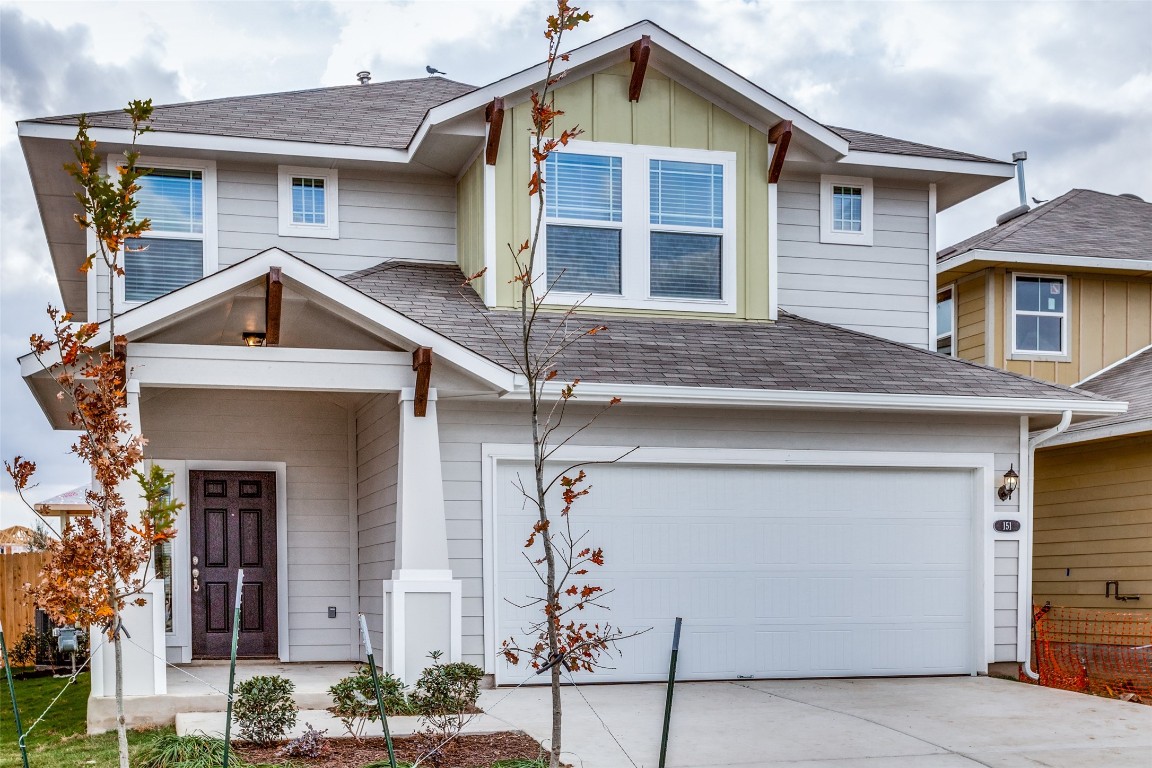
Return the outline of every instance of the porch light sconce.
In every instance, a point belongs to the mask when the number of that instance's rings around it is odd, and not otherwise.
[[[1003,477],[1003,483],[998,490],[998,496],[1001,501],[1006,501],[1011,499],[1019,484],[1019,475],[1014,470],[1014,465],[1013,463]]]
[[[250,347],[259,347],[264,346],[266,334],[262,332],[244,332],[242,337],[245,344]]]

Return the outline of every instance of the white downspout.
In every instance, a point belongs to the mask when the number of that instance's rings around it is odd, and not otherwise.
[[[1025,533],[1025,548],[1029,554],[1028,587],[1029,599],[1027,603],[1029,612],[1033,611],[1031,554],[1034,546],[1034,505],[1035,469],[1035,451],[1037,447],[1065,431],[1071,425],[1072,410],[1064,410],[1057,425],[1029,439],[1027,445],[1028,480],[1022,484],[1022,496],[1021,500],[1026,518]],[[1033,642],[1031,634],[1031,615],[1030,618],[1030,627],[1023,668],[1026,675],[1033,681],[1039,681],[1039,673],[1032,670],[1032,654]]]

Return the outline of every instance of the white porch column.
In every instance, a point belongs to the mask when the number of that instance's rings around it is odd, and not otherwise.
[[[399,396],[399,436],[397,478],[395,565],[391,579],[384,581],[384,668],[410,684],[414,684],[421,671],[431,663],[427,653],[436,650],[442,651],[447,661],[459,661],[461,657],[461,581],[452,578],[448,552],[435,389],[429,391],[426,416],[415,416],[413,405],[415,393],[411,388],[402,390]]]
[[[166,693],[164,607],[163,586],[153,578],[140,596],[147,602],[139,607],[130,601],[121,612],[123,625],[131,639],[125,637],[122,642],[124,695],[154,695]],[[115,692],[115,662],[113,645],[102,631],[94,630],[90,639],[93,648],[100,642],[101,646],[92,659],[92,696],[113,696]],[[141,434],[140,386],[138,381],[130,378],[126,385],[127,403],[123,415],[132,425],[132,434]],[[124,483],[121,489],[130,519],[140,517],[144,504],[139,484],[134,478]]]

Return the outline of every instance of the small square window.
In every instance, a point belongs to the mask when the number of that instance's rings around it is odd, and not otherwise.
[[[870,246],[873,242],[873,181],[867,178],[830,176],[821,176],[820,191],[820,242]]]
[[[338,238],[338,171],[334,169],[300,168],[281,166],[279,170],[278,196],[279,200],[279,235],[287,237]]]

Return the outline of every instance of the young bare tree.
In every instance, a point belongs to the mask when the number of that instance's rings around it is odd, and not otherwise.
[[[149,577],[149,562],[157,545],[172,537],[178,504],[166,495],[172,476],[155,466],[146,474],[139,471],[146,442],[125,414],[127,376],[123,337],[115,336],[115,304],[110,306],[108,343],[97,348],[92,342],[101,329],[98,323],[73,324],[71,315],[50,307],[48,312],[53,328],[52,336],[32,335],[31,351],[60,388],[57,397],[68,404],[70,422],[80,433],[70,450],[91,468],[94,484],[85,497],[95,514],[73,520],[46,547],[51,556],[31,592],[35,602],[55,622],[102,629],[114,647],[119,767],[129,768],[123,700],[123,671],[121,613],[130,601],[141,605]],[[75,221],[94,234],[98,249],[86,257],[82,271],[91,269],[99,257],[108,273],[110,301],[115,299],[114,280],[125,273],[119,259],[133,240],[148,230],[149,221],[135,219],[137,181],[144,172],[137,167],[136,138],[145,131],[153,108],[150,101],[132,101],[125,111],[133,122],[133,139],[114,180],[105,175],[85,118],[81,116],[74,151],[76,162],[65,167],[81,188],[75,195],[84,208]],[[36,513],[25,497],[36,470],[35,463],[20,456],[4,464],[21,498]],[[136,480],[146,507],[137,520],[130,512],[123,491]]]
[[[540,673],[550,672],[552,716],[550,767],[558,768],[562,749],[562,686],[564,672],[594,672],[619,641],[635,635],[609,623],[585,622],[579,618],[586,609],[603,606],[609,592],[589,580],[590,571],[605,564],[604,551],[588,543],[589,533],[574,529],[571,514],[574,504],[591,491],[582,463],[556,471],[560,450],[621,399],[613,398],[573,426],[565,421],[581,380],[574,378],[561,385],[559,362],[569,348],[607,330],[606,326],[581,321],[580,302],[558,309],[549,297],[559,277],[550,282],[538,272],[537,254],[544,221],[547,159],[583,132],[577,126],[557,132],[556,121],[564,114],[555,104],[555,88],[565,76],[562,65],[569,55],[561,52],[564,35],[591,19],[591,13],[557,0],[555,13],[548,17],[544,34],[549,46],[544,84],[530,95],[532,130],[532,164],[527,193],[537,201],[531,236],[517,247],[509,244],[520,323],[510,332],[477,304],[478,310],[514,362],[515,369],[527,382],[533,452],[533,473],[530,480],[519,479],[516,487],[538,515],[525,544],[525,555],[539,578],[542,593],[528,597],[522,607],[539,608],[539,617],[525,628],[524,637],[503,640],[501,653],[513,666],[525,662]],[[482,277],[483,271],[468,278],[468,284]]]

